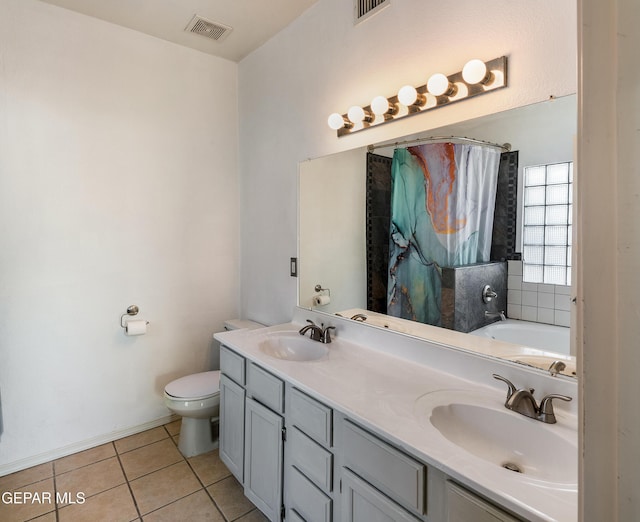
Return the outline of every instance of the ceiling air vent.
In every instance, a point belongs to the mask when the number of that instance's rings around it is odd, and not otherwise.
[[[232,28],[220,23],[208,20],[198,15],[194,15],[193,19],[189,23],[185,29],[185,31],[200,35],[219,42],[223,40],[232,30]]]
[[[354,18],[356,24],[361,22],[382,10],[390,4],[390,0],[354,0]]]

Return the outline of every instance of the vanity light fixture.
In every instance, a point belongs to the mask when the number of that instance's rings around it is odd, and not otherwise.
[[[433,109],[502,88],[507,87],[507,57],[503,56],[486,62],[478,59],[472,59],[465,64],[462,71],[447,76],[441,73],[431,75],[427,83],[417,87],[406,85],[399,90],[396,96],[389,97],[379,96],[374,98],[369,106],[352,106],[346,114],[334,113],[329,116],[328,123],[331,128],[337,131],[339,137],[367,128]],[[403,106],[407,108],[400,110],[399,106]]]

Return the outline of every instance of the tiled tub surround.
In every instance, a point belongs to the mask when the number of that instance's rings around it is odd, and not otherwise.
[[[567,286],[529,283],[523,281],[522,261],[508,261],[507,294],[507,314],[509,318],[543,323],[566,327],[570,327],[571,293],[571,287]]]
[[[500,373],[520,387],[536,388],[536,398],[551,393],[565,394],[574,398],[573,402],[557,404],[556,411],[559,423],[553,427],[575,446],[577,437],[577,386],[575,380],[563,377],[555,377],[511,363],[481,356],[385,330],[369,328],[352,320],[296,309],[292,323],[251,331],[239,331],[216,334],[215,338],[244,357],[369,429],[379,434],[425,463],[527,520],[571,522],[577,520],[577,449],[575,480],[558,487],[550,487],[524,475],[514,474],[455,448],[444,437],[425,428],[429,418],[416,412],[415,405],[419,398],[436,391],[461,389],[470,390],[474,393],[491,395],[502,408],[506,395],[505,386],[492,378],[492,373]],[[308,319],[336,326],[337,330],[326,357],[312,362],[294,362],[270,357],[259,348],[268,334],[279,331],[296,332]],[[436,329],[449,336],[439,342],[450,344],[470,336],[453,331]],[[499,346],[503,344],[487,339],[473,338],[474,343]],[[532,421],[531,429],[536,429],[538,422]]]

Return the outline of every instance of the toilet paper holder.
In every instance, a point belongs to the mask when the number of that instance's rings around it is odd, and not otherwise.
[[[330,297],[330,289],[328,288],[321,288],[323,287],[319,284],[317,284],[314,288],[315,292],[319,293],[322,292],[326,292],[326,295]]]
[[[126,323],[124,323],[124,320],[125,316],[134,316],[138,314],[139,312],[139,307],[135,305],[130,305],[127,309],[126,313],[121,315],[120,326],[124,329],[126,330]],[[147,326],[149,323],[147,320],[146,322]]]

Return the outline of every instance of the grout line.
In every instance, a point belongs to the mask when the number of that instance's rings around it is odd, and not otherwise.
[[[187,464],[198,481],[202,486],[205,493],[211,500],[213,504],[224,520],[226,521],[227,519],[221,509],[218,505],[216,501],[208,490],[208,486],[206,486],[197,473],[187,458],[183,456],[184,459]],[[210,485],[216,484],[215,482]]]
[[[55,471],[55,462],[56,461],[52,462],[53,476],[54,495],[55,503],[55,507],[54,509],[56,522],[59,521],[59,508],[57,500],[57,479]]]
[[[171,439],[171,436],[169,436],[144,444],[143,444],[134,448],[129,449],[125,451],[120,452],[115,445],[115,441],[113,441],[115,450],[118,455],[123,455],[142,448],[150,446],[157,443],[162,442],[168,438]]]
[[[123,466],[120,457],[120,455],[115,447],[115,442],[116,441],[112,442],[116,451],[116,457],[121,468],[125,482],[129,491],[135,507],[139,519],[142,520],[142,516],[135,496],[131,487],[130,483]]]

